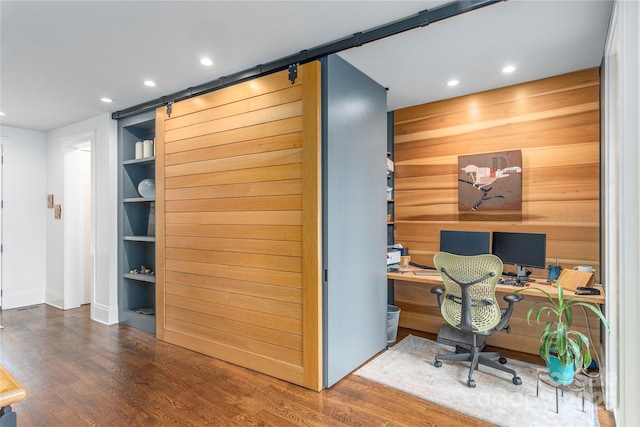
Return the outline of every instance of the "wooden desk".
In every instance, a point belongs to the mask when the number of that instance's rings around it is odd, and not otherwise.
[[[16,414],[11,409],[10,405],[18,402],[22,400],[26,397],[26,391],[10,373],[0,364],[0,425],[5,426],[16,426]]]
[[[394,282],[395,305],[401,308],[399,326],[432,333],[437,333],[440,327],[444,322],[439,309],[436,296],[430,292],[432,286],[442,285],[442,280],[435,270],[427,270],[425,275],[414,275],[414,271],[425,271],[412,268],[408,268],[395,272],[389,272],[387,276]],[[536,324],[534,319],[528,324],[526,315],[531,305],[546,298],[538,291],[530,289],[534,287],[543,289],[553,296],[557,295],[557,287],[548,285],[545,279],[539,278],[534,282],[530,282],[528,287],[524,287],[497,284],[496,293],[501,307],[506,307],[507,303],[501,298],[506,294],[521,290],[525,298],[516,304],[513,314],[509,323],[511,330],[510,334],[500,332],[487,337],[487,344],[498,347],[534,354],[538,354],[539,340],[546,318],[542,316],[540,325]],[[598,349],[600,344],[600,323],[598,318],[588,310],[586,319],[582,312],[574,310],[574,317],[573,326],[582,332],[587,334],[587,323],[592,342]],[[600,285],[595,285],[601,291],[601,295],[582,296],[587,300],[601,304],[605,303],[604,291]],[[573,291],[565,291],[565,297],[576,296]]]

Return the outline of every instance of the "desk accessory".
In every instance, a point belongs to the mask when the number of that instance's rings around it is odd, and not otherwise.
[[[388,248],[387,257],[387,265],[397,264],[400,263],[401,257],[401,252],[398,250],[394,248]]]
[[[435,270],[435,267],[431,266],[424,265],[416,263],[410,260],[409,265],[423,269],[431,270]]]
[[[600,290],[592,287],[578,287],[576,291],[574,293],[577,295],[599,295],[601,294]]]
[[[564,290],[569,290],[574,291],[578,289],[578,287],[587,287],[591,288],[594,284],[594,272],[587,272],[576,270],[570,269],[572,270],[563,270],[557,280],[561,285]]]
[[[435,270],[414,270],[413,273],[414,275],[419,276],[429,276],[438,277],[441,275]]]
[[[555,265],[549,265],[548,268],[549,271],[547,280],[550,282],[556,281],[559,278],[562,268],[558,263],[558,259],[556,256],[556,261]]]
[[[587,265],[580,265],[574,267],[573,270],[577,270],[579,271],[586,272],[595,273],[595,269],[591,266]]]

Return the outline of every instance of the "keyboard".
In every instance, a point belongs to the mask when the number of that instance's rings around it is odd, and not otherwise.
[[[516,278],[508,278],[500,282],[500,284],[510,286],[514,286],[523,287],[524,285],[523,283],[519,283]]]

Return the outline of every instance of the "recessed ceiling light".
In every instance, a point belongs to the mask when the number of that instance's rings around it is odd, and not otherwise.
[[[4,112],[0,112],[0,116],[5,116],[5,113]]]
[[[105,103],[109,103],[113,102],[112,99],[105,97],[100,98],[101,101]]]
[[[150,80],[146,80],[144,83],[145,85],[149,87],[153,87],[156,86],[156,83]]]
[[[206,66],[210,66],[213,65],[213,61],[211,59],[207,58],[202,58],[200,61],[201,64]]]
[[[512,65],[511,65],[504,67],[502,70],[503,73],[513,73],[511,72],[515,71],[516,67]]]
[[[460,83],[459,82],[458,80],[451,80],[447,82],[447,85],[451,87],[456,86]]]

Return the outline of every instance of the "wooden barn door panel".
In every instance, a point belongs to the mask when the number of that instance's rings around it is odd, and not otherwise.
[[[286,71],[264,77],[174,104],[170,118],[163,107],[157,110],[157,184],[157,338],[316,390],[321,389],[320,303],[320,136],[320,70],[318,62],[299,67],[297,80],[291,85]]]

